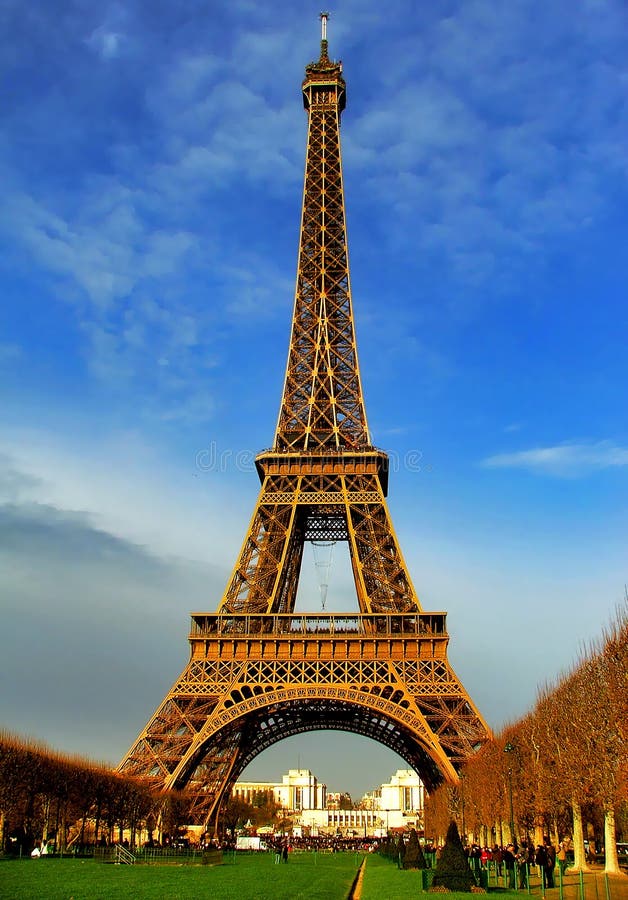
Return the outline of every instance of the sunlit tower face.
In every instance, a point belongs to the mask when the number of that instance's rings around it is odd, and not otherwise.
[[[193,817],[204,822],[218,817],[222,801],[241,772],[259,753],[287,736],[317,730],[347,731],[367,736],[394,750],[418,773],[428,790],[445,781],[456,782],[458,766],[488,738],[488,730],[447,660],[446,614],[423,612],[395,534],[386,501],[389,468],[387,454],[371,445],[359,369],[350,282],[339,125],[346,102],[346,87],[341,64],[329,58],[327,43],[327,13],[322,13],[320,57],[307,65],[300,90],[309,119],[296,287],[285,377],[273,446],[255,457],[261,488],[244,540],[216,613],[194,613],[192,618],[190,662],[119,767],[127,773],[153,777],[166,791],[187,788],[194,797]],[[305,542],[346,542],[356,594],[357,612],[299,614],[295,608]]]

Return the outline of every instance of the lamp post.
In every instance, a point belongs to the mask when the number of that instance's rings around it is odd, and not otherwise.
[[[464,783],[464,774],[462,773],[460,777],[461,791],[461,807],[462,823],[463,843],[465,847],[467,844],[466,830],[465,819],[465,806]]]
[[[509,765],[507,772],[508,779],[509,799],[510,824],[511,840],[514,847],[516,843],[514,825],[513,796],[512,781],[512,765]],[[511,742],[507,742],[504,748],[504,752],[510,754],[516,749]],[[509,758],[509,764],[510,762],[510,756]]]

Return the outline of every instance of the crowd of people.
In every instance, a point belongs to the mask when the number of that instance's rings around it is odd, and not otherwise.
[[[262,836],[260,849],[272,850],[276,855],[279,851],[283,861],[287,861],[284,856],[284,848],[289,853],[303,851],[336,852],[369,852],[377,845],[377,839],[370,837],[344,837],[337,835],[300,836],[294,835],[273,834]],[[208,836],[201,839],[200,846],[203,849],[211,848],[232,851],[239,849],[235,840],[231,838],[216,842]]]
[[[368,852],[375,843],[375,838],[353,837],[344,837],[327,835],[309,836],[301,836],[291,835],[288,841],[278,834],[273,837],[269,837],[266,842],[273,850],[278,845],[283,846],[286,840],[290,851],[315,851],[338,852],[346,851],[359,852]]]
[[[493,863],[498,877],[506,876],[509,888],[526,888],[530,870],[535,867],[539,875],[543,877],[545,887],[550,888],[554,887],[554,875],[557,863],[563,874],[567,864],[567,849],[564,841],[556,848],[548,841],[535,847],[532,842],[523,841],[520,847],[511,843],[503,847],[496,845],[492,848],[488,847],[483,848],[475,844],[466,848],[471,869],[478,875],[482,869],[488,869]]]

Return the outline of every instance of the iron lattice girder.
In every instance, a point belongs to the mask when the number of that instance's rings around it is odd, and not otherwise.
[[[408,615],[239,615],[195,613],[191,635],[192,659],[128,757],[125,771],[140,771],[149,745],[152,760],[162,759],[161,777],[166,787],[174,788],[198,782],[197,767],[206,764],[207,754],[216,759],[225,741],[233,750],[228,756],[231,781],[259,751],[292,733],[323,728],[334,728],[367,735],[391,747],[413,766],[430,789],[446,776],[454,780],[457,766],[485,739],[485,728],[446,659],[447,636],[444,613],[419,613]],[[210,791],[205,783],[202,809],[208,815],[214,810],[227,783],[221,785],[214,766],[217,783]]]
[[[419,774],[429,790],[444,779],[455,782],[457,767],[489,737],[489,730],[448,663],[445,614],[422,612],[387,509],[388,457],[370,444],[358,365],[348,265],[339,126],[346,95],[340,65],[329,60],[324,40],[319,61],[307,66],[303,94],[309,125],[295,301],[286,374],[274,445],[255,459],[262,486],[253,516],[217,614],[195,614],[192,621],[190,662],[118,768],[147,777],[166,789],[188,786],[194,796],[193,815],[198,822],[209,822],[236,778],[260,751],[289,735],[316,729],[338,729],[366,735],[396,750]],[[305,540],[347,540],[360,613],[353,615],[294,615],[294,609]]]
[[[437,767],[421,745],[404,729],[382,716],[342,700],[307,698],[261,709],[247,720],[247,729],[251,737],[246,745],[246,751],[238,762],[236,778],[259,753],[287,737],[305,732],[321,730],[338,730],[362,735],[377,741],[403,756],[415,770],[423,773],[424,780],[429,789],[440,781]]]
[[[211,759],[214,746],[220,747],[223,741],[236,737],[242,750],[225,785],[225,794],[229,792],[234,782],[246,767],[258,754],[278,741],[297,734],[318,730],[340,730],[369,737],[397,752],[418,772],[423,772],[426,785],[430,789],[440,781],[438,771],[422,747],[401,729],[382,717],[339,701],[308,699],[304,701],[295,701],[265,708],[249,715],[244,721],[242,727],[220,733],[207,751]],[[194,771],[189,781],[194,796],[193,819],[200,824],[209,821],[216,809],[216,788],[208,790],[208,784],[216,784],[210,777],[205,763]]]
[[[420,606],[393,529],[385,500],[389,460],[383,452],[371,450],[353,453],[313,452],[299,454],[263,453],[256,460],[262,483],[259,497],[243,547],[220,605],[226,611],[267,613],[292,611],[296,597],[304,541],[308,539],[325,540],[346,540],[356,581],[359,608],[362,612],[419,611]]]
[[[276,448],[350,447],[366,446],[370,443],[359,373],[350,290],[339,130],[339,97],[344,98],[344,88],[339,93],[339,73],[331,74],[332,82],[314,88],[308,83],[309,126],[296,292],[292,333],[283,395],[275,441]]]

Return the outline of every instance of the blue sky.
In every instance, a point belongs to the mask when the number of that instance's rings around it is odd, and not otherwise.
[[[264,2],[6,2],[0,8],[0,54],[3,126],[0,135],[0,379],[3,415],[0,436],[0,724],[94,758],[117,763],[186,662],[189,611],[216,609],[258,493],[251,457],[272,442],[287,351],[295,272],[306,131],[299,89],[306,63],[318,56],[320,3]],[[343,0],[330,8],[330,55],[342,59],[349,90],[342,139],[354,309],[368,415],[374,441],[394,458],[389,498],[394,524],[425,610],[447,610],[452,663],[490,725],[497,729],[532,706],[539,685],[557,678],[612,617],[626,583],[628,436],[625,401],[628,261],[628,17],[624,4],[611,0],[414,3]],[[391,753],[354,736],[304,735],[269,750],[249,767],[249,776],[275,779],[290,765],[309,766],[331,788],[360,793],[387,779],[400,762]],[[342,546],[332,567],[328,609],[355,609]],[[307,557],[299,603],[305,610],[318,605],[313,560]]]

